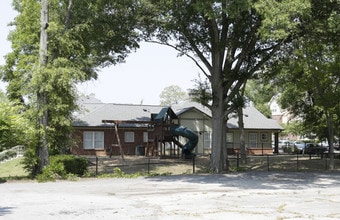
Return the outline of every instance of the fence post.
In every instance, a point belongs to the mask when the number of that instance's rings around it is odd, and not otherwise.
[[[96,177],[98,174],[98,157],[96,157]]]
[[[239,170],[239,153],[237,152],[236,156],[237,154],[237,167]]]
[[[149,176],[150,172],[150,158],[148,158],[147,168],[148,172],[147,170]]]
[[[193,155],[193,174],[195,174],[195,159],[196,155],[194,153]]]
[[[297,153],[297,172],[299,169],[299,153]]]
[[[269,155],[267,155],[267,171],[269,171],[269,166],[270,168],[269,161]]]

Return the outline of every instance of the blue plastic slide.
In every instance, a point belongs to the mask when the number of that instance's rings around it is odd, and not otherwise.
[[[182,154],[184,154],[187,158],[187,156],[191,156],[192,154],[193,149],[195,148],[198,142],[198,136],[191,130],[183,126],[179,126],[178,125],[174,126],[171,126],[170,130],[173,135],[176,135],[184,137],[190,140],[182,147]]]

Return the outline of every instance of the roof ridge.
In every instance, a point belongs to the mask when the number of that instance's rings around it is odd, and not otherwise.
[[[141,104],[131,104],[127,103],[129,104],[119,103],[82,103],[82,105],[90,105],[94,104],[98,105],[96,104],[107,105],[113,105],[128,106],[141,106],[141,107],[145,106],[160,107],[166,107],[162,105],[150,104],[145,104],[147,105]]]
[[[83,103],[85,104],[89,104],[87,105],[94,104],[99,104],[103,105],[93,110],[90,110],[85,107],[87,106],[83,106],[84,108],[85,115],[84,113],[83,117],[90,115],[91,115],[101,109],[105,107],[105,103]]]

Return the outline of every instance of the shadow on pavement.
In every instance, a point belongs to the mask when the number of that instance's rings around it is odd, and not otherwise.
[[[202,184],[220,184],[221,187],[233,187],[247,189],[304,189],[314,187],[324,188],[340,186],[340,172],[316,173],[318,172],[246,172],[244,173],[222,174],[192,175],[183,175],[169,176],[149,177],[145,178],[151,181],[184,182]]]
[[[12,209],[14,209],[14,207],[1,207],[0,205],[0,216],[4,216],[12,213]]]

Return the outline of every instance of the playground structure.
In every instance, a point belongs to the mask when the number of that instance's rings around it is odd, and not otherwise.
[[[170,107],[165,107],[157,114],[151,114],[151,121],[129,121],[107,120],[103,120],[102,123],[112,123],[114,126],[114,130],[116,139],[112,145],[114,147],[119,147],[122,159],[124,159],[123,147],[122,147],[118,131],[119,127],[119,124],[141,124],[147,127],[148,136],[148,140],[145,147],[143,146],[145,156],[175,157],[183,156],[185,158],[191,158],[193,155],[193,150],[197,145],[198,141],[198,137],[193,131],[188,128],[179,125],[177,116]],[[182,144],[179,139],[180,136],[188,139],[187,143]],[[110,157],[112,154],[111,150]],[[181,155],[180,152],[180,148],[181,150]]]

